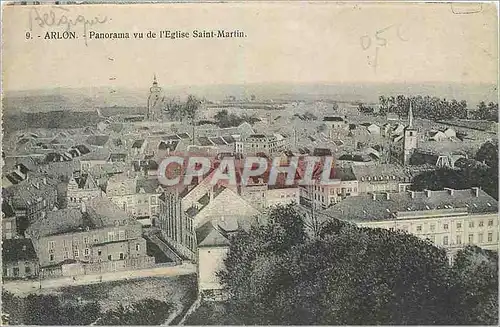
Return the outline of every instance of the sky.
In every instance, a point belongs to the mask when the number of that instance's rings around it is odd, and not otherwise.
[[[29,6],[3,6],[3,89],[7,91],[55,88],[79,88],[108,86],[120,88],[143,88],[150,85],[155,73],[162,85],[198,85],[264,83],[465,83],[498,84],[498,32],[497,9],[494,4],[368,3],[333,3],[313,2],[271,3],[256,2],[250,3],[163,4],[133,5],[36,6],[36,10]],[[77,40],[44,40],[45,32],[64,32],[67,28],[63,19],[76,21],[79,16],[91,21],[98,17],[104,23],[87,26],[88,32],[128,32],[131,38],[114,40],[88,39],[85,43],[83,23],[78,23],[70,28],[79,36]],[[247,37],[219,39],[146,39],[146,32],[165,30],[191,32],[195,30],[220,30],[241,30]],[[36,16],[48,17],[46,26],[39,26]],[[144,39],[134,39],[132,32],[145,32]],[[51,24],[50,16],[63,21],[63,25]],[[28,31],[33,39],[25,39]]]

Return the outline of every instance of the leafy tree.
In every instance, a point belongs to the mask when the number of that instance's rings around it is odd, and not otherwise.
[[[498,325],[498,253],[496,252],[482,249],[475,246],[468,246],[457,254],[454,265],[452,269],[454,273],[456,298],[459,300],[458,309],[456,313],[458,321],[463,324],[472,325]]]
[[[108,311],[95,323],[99,325],[162,325],[168,318],[173,309],[172,304],[154,299],[146,299],[128,306],[119,305],[116,309]]]
[[[483,162],[490,167],[496,169],[494,170],[498,170],[498,141],[496,138],[495,140],[489,141],[483,144],[477,152],[476,155],[476,160]]]
[[[50,295],[35,295],[31,294],[24,298],[17,297],[8,292],[2,292],[2,302],[3,312],[8,314],[9,324],[38,325],[87,325],[95,321],[98,316],[100,310],[99,306],[96,302],[74,303],[75,302],[62,303],[58,296]]]

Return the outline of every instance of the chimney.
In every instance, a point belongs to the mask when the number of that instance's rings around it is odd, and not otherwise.
[[[475,197],[478,197],[479,195],[479,187],[473,187],[471,188]]]
[[[431,197],[431,190],[425,189],[427,190],[424,190],[426,194],[426,197],[429,197],[427,198]]]
[[[376,200],[376,193],[372,193],[372,200]]]
[[[453,196],[454,194],[454,189],[450,188],[444,188],[444,190],[447,190],[449,195]]]

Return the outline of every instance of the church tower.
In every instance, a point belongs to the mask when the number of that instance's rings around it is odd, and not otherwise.
[[[150,93],[148,97],[147,108],[147,113],[146,118],[149,120],[155,120],[161,118],[162,112],[161,113],[162,107],[161,109],[162,101],[161,97],[162,89],[158,85],[156,75],[154,75],[153,85],[150,88]]]
[[[408,165],[411,157],[414,151],[417,147],[417,130],[413,126],[413,116],[412,103],[410,100],[410,105],[408,115],[408,124],[405,128],[404,132],[403,149],[403,164]]]

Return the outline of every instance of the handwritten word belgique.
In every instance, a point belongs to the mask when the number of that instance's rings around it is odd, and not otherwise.
[[[96,16],[93,18],[89,19],[82,15],[78,15],[75,17],[69,17],[70,9],[55,6],[54,9],[44,13],[42,13],[35,7],[30,10],[29,15],[29,30],[32,31],[34,26],[38,26],[39,28],[58,27],[63,27],[67,31],[71,30],[72,27],[82,26],[86,46],[87,44],[87,32],[89,27],[100,24],[104,24],[110,20],[107,16],[101,17]]]

